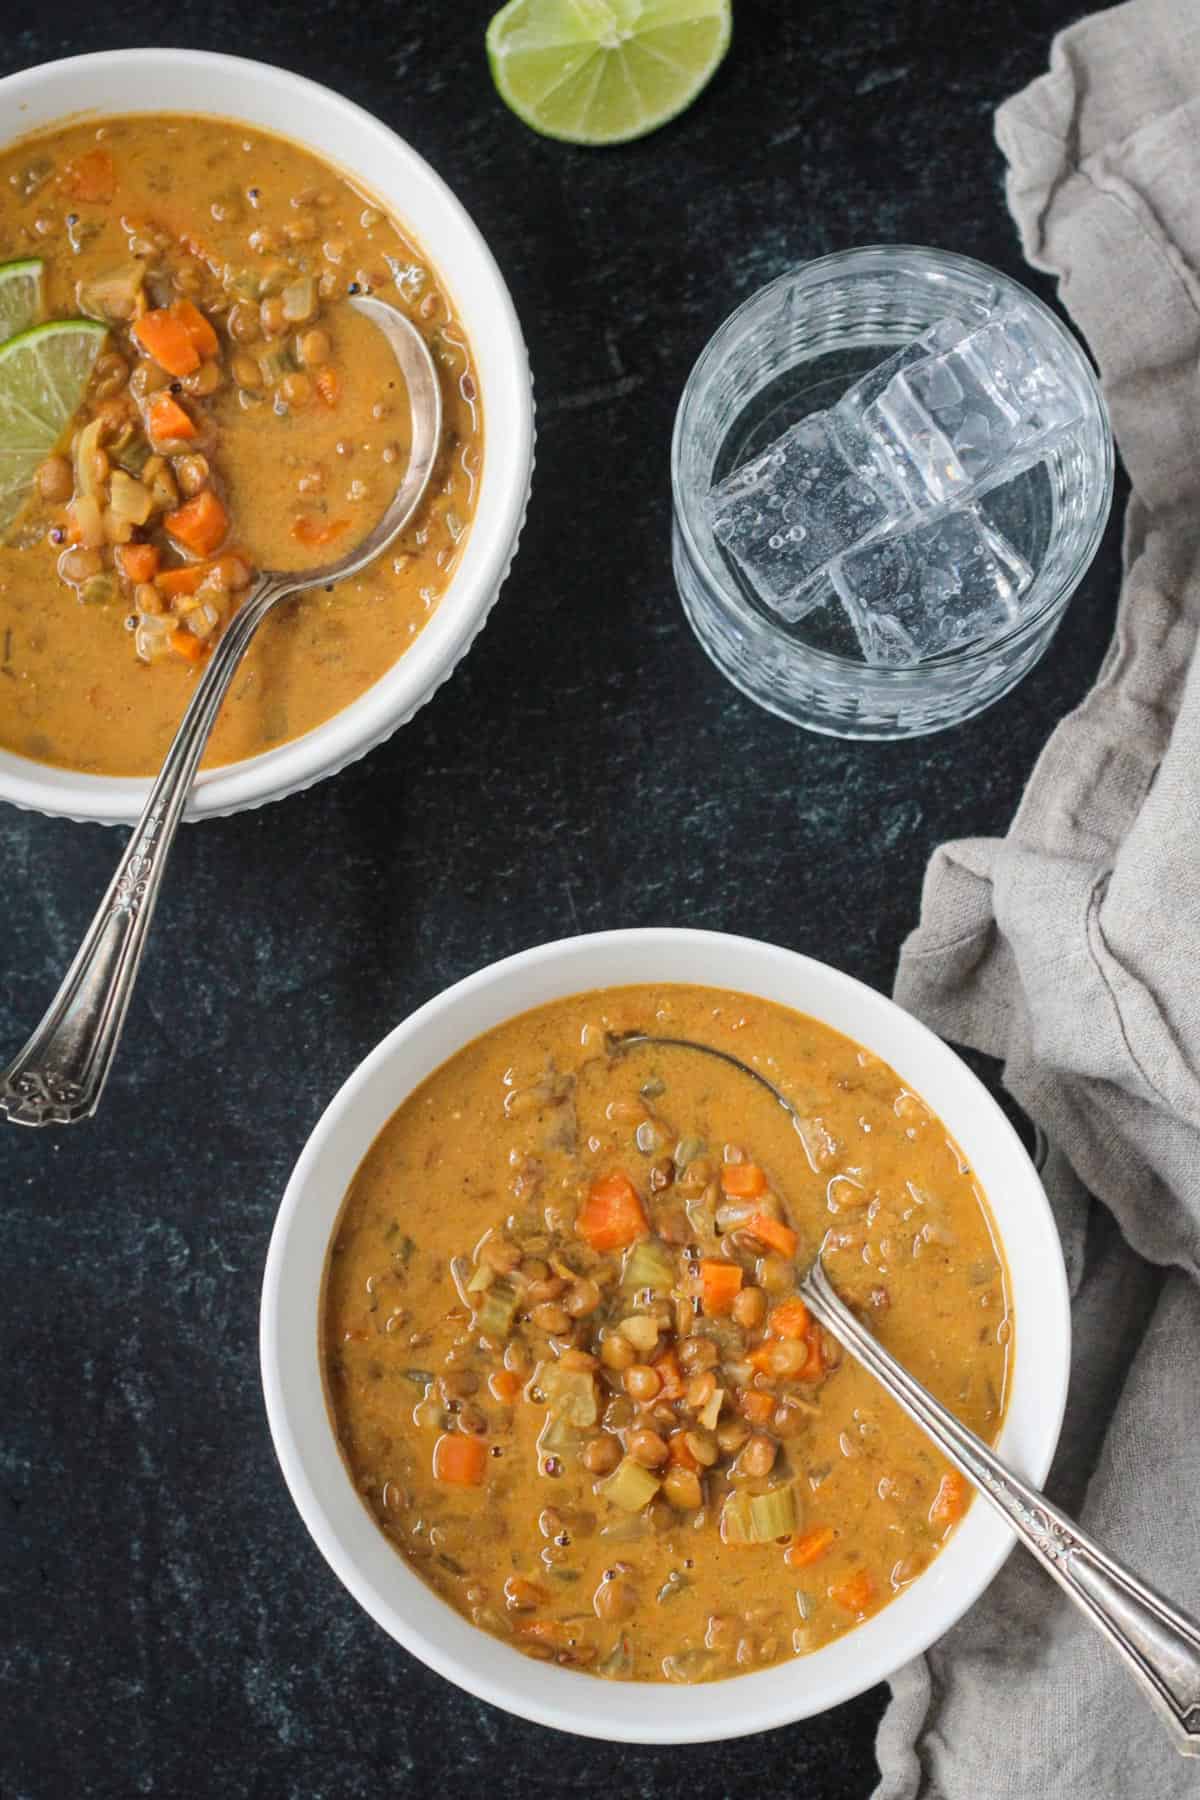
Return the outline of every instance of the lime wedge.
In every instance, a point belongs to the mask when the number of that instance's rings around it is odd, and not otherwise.
[[[35,324],[42,315],[42,280],[43,264],[40,259],[25,259],[0,264],[0,343]]]
[[[727,51],[731,34],[731,0],[510,0],[491,20],[486,39],[492,75],[501,98],[524,122],[543,135],[578,144],[603,145],[633,140],[666,123],[687,107],[710,79]]]
[[[91,372],[107,335],[107,326],[95,321],[72,319],[45,323],[18,333],[0,345],[0,533],[5,531],[28,496],[37,465],[56,448],[84,400]]]

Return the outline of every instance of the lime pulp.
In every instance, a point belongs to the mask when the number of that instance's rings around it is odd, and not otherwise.
[[[722,61],[731,40],[731,0],[510,0],[490,21],[486,42],[492,76],[502,99],[524,122],[543,135],[586,146],[614,144],[641,137],[677,116],[695,99]]]
[[[107,326],[91,320],[70,319],[48,322],[16,333],[0,345],[0,533],[7,529],[28,496],[38,464],[56,449],[84,400],[91,373],[107,335]]]
[[[43,264],[41,259],[31,258],[0,264],[0,342],[27,329],[40,319],[42,311],[42,286]]]

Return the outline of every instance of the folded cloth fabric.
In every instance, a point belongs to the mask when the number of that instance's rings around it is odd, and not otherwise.
[[[1050,72],[999,110],[996,133],[1009,162],[1008,197],[1030,262],[1059,276],[1061,296],[1097,358],[1131,485],[1117,632],[1094,691],[1049,739],[1007,838],[944,845],[927,872],[920,925],[903,950],[896,997],[947,1037],[1003,1059],[1005,1084],[1051,1144],[1043,1175],[1063,1235],[1073,1300],[1074,1359],[1066,1422],[1048,1491],[1103,1542],[1194,1615],[1200,1615],[1200,666],[1200,13],[1199,0],[1133,0],[1068,29],[1054,42]],[[882,1800],[1164,1800],[1200,1793],[1200,1767],[1182,1759],[1122,1663],[1031,1560],[1017,1550],[980,1604],[925,1657],[898,1673],[878,1738]]]

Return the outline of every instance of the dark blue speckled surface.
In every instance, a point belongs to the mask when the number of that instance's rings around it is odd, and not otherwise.
[[[455,680],[391,743],[331,783],[272,809],[187,830],[180,842],[116,1076],[99,1120],[58,1137],[0,1130],[0,1794],[373,1800],[391,1794],[730,1796],[781,1792],[815,1800],[856,1800],[870,1792],[879,1690],[823,1718],[742,1743],[667,1751],[620,1750],[551,1735],[467,1699],[395,1648],[340,1589],[308,1540],[283,1488],[266,1434],[256,1366],[257,1293],[272,1215],[291,1164],[332,1090],[393,1022],[449,981],[530,942],[601,927],[677,921],[775,938],[887,987],[930,849],[945,836],[1002,830],[1049,726],[1083,693],[1100,663],[1116,589],[1115,529],[1045,662],[1017,693],[957,733],[905,746],[854,746],[808,737],[757,710],[722,683],[692,642],[670,587],[667,446],[676,398],[696,353],[732,306],[795,260],[879,238],[938,243],[1022,272],[990,131],[993,105],[1044,67],[1050,35],[1080,11],[1067,0],[962,7],[947,0],[736,0],[736,46],[712,89],[686,118],[640,145],[603,154],[535,139],[494,100],[481,47],[488,0],[176,6],[129,0],[117,12],[7,0],[0,73],[61,54],[155,41],[245,51],[330,82],[405,133],[457,189],[496,249],[528,334],[540,400],[539,470],[523,551],[492,623]],[[107,831],[0,812],[0,874],[4,895],[0,1046],[16,1046],[51,992],[107,878],[117,841]]]

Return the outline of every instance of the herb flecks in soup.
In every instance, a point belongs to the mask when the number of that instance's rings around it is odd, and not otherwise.
[[[407,650],[445,591],[472,516],[481,455],[481,421],[469,350],[445,289],[423,253],[354,185],[300,147],[235,123],[199,118],[141,116],[63,128],[0,154],[0,260],[41,259],[43,316],[100,320],[109,331],[82,408],[64,442],[37,468],[32,493],[0,549],[0,744],[20,754],[98,774],[148,774],[158,767],[203,660],[258,568],[310,568],[336,561],[379,520],[406,466],[410,428],[404,381],[384,335],[347,302],[368,292],[402,309],[428,340],[442,380],[445,416],[442,452],[427,499],[407,532],[361,576],[289,603],[263,627],[219,716],[207,757],[211,765],[240,760],[312,729],[363,693]]]
[[[323,1348],[331,1406],[348,1468],[376,1520],[417,1571],[465,1616],[532,1656],[611,1677],[692,1682],[733,1675],[821,1647],[876,1611],[924,1571],[968,1505],[967,1489],[919,1431],[808,1314],[795,1283],[822,1241],[835,1284],[889,1348],[974,1430],[991,1439],[1002,1422],[1010,1332],[1004,1272],[982,1195],[942,1124],[885,1063],[825,1026],[775,1005],[719,990],[667,986],[602,991],[546,1006],[493,1030],[442,1066],[399,1109],[361,1164],[329,1252]],[[689,1050],[646,1047],[610,1056],[605,1035],[638,1029],[689,1037],[736,1052],[788,1094],[809,1122],[801,1138],[771,1096],[743,1073]]]

